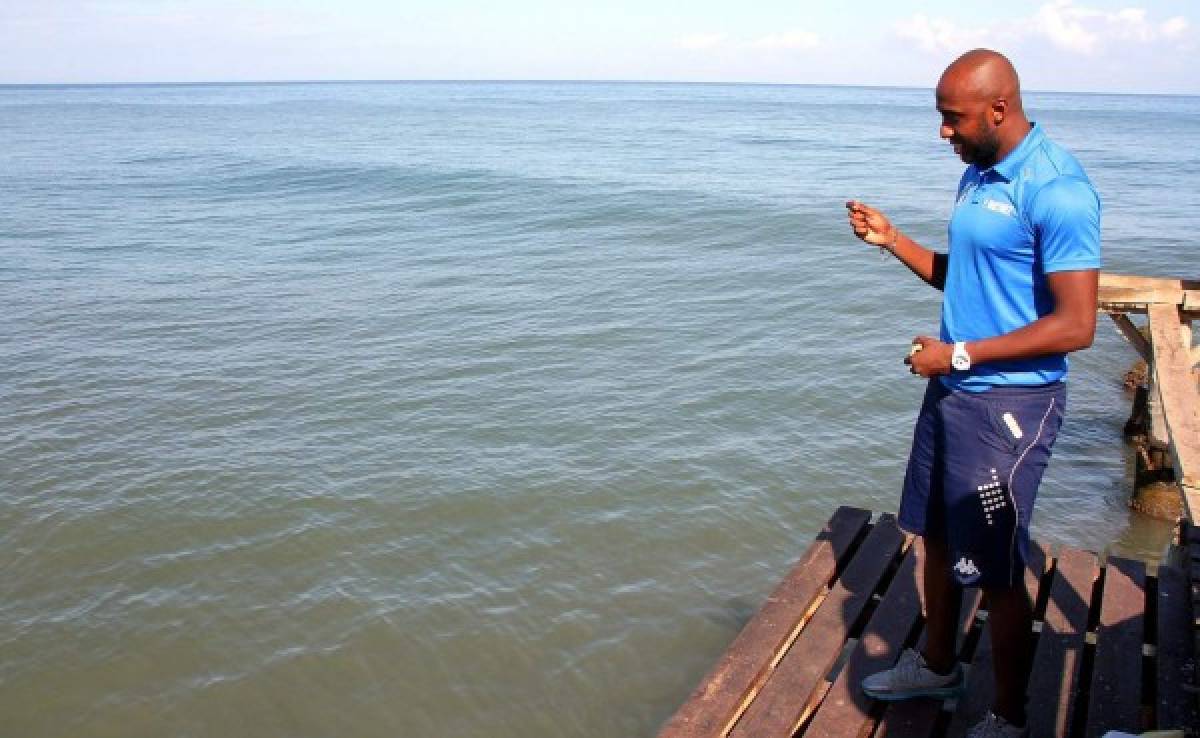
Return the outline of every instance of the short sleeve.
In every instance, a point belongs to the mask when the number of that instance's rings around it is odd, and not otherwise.
[[[1097,269],[1101,268],[1100,225],[1101,206],[1098,196],[1088,180],[1070,176],[1060,176],[1049,182],[1035,194],[1030,213],[1044,270],[1046,273],[1062,271]]]

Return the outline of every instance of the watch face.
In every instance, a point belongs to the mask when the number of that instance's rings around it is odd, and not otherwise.
[[[953,356],[952,361],[953,367],[959,370],[964,370],[969,369],[970,363],[968,358],[961,356]]]

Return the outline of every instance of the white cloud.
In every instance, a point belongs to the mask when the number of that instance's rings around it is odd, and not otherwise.
[[[932,53],[958,53],[964,50],[981,45],[990,33],[987,29],[977,27],[972,29],[962,28],[950,20],[939,18],[930,18],[922,13],[896,23],[895,32],[903,39],[914,42],[921,50]]]
[[[1188,30],[1189,26],[1189,22],[1184,18],[1180,16],[1176,16],[1163,23],[1160,27],[1163,36],[1167,38],[1175,38],[1180,36]]]
[[[1070,0],[1061,1],[1041,6],[1033,18],[1031,28],[1036,32],[1048,38],[1052,44],[1063,49],[1088,54],[1093,53],[1100,37],[1096,32],[1088,30],[1084,25],[1095,27],[1095,21],[1101,14],[1086,8],[1072,6]]]
[[[929,53],[948,54],[957,53],[982,45],[996,46],[1031,40],[1042,39],[1061,50],[1083,55],[1092,55],[1103,49],[1122,43],[1146,44],[1162,40],[1177,40],[1182,38],[1190,28],[1189,20],[1179,15],[1157,24],[1151,21],[1145,8],[1131,7],[1112,12],[1077,4],[1072,0],[1056,0],[1040,6],[1031,17],[989,24],[961,26],[951,20],[918,14],[897,23],[894,28],[896,35]]]

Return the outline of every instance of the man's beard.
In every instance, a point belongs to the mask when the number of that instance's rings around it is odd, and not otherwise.
[[[971,143],[967,151],[971,163],[982,169],[986,169],[995,166],[997,157],[1001,144],[999,136],[995,129],[988,127],[985,120],[982,127],[984,133],[979,140]]]

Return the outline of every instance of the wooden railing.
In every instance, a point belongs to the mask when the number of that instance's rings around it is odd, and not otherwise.
[[[1118,329],[1148,364],[1149,390],[1161,410],[1152,421],[1160,426],[1154,430],[1169,447],[1177,482],[1181,486],[1185,513],[1192,524],[1196,524],[1200,514],[1200,395],[1193,368],[1200,360],[1200,348],[1193,346],[1191,320],[1200,319],[1200,280],[1171,279],[1103,273],[1100,278],[1098,310],[1109,315]],[[1129,318],[1129,314],[1147,314],[1149,340]]]

